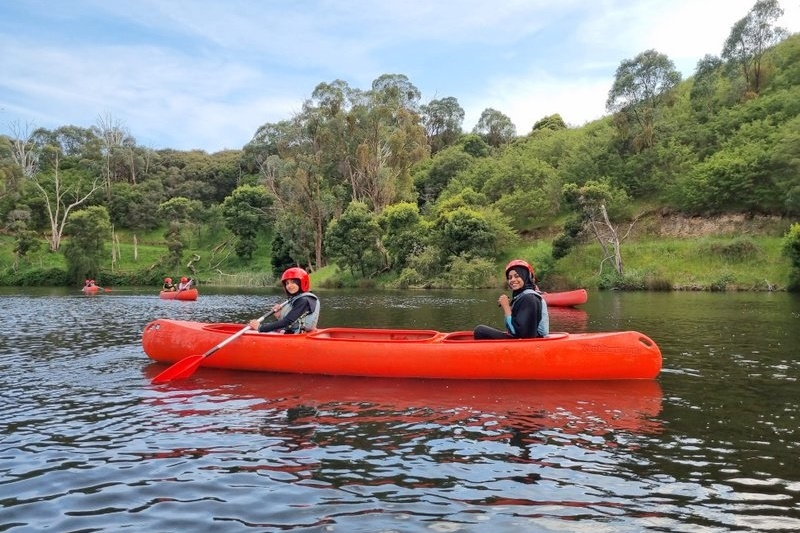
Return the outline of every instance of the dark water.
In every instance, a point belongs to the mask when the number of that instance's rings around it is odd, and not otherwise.
[[[281,296],[205,289],[197,302],[161,301],[148,290],[118,290],[87,297],[78,291],[0,289],[0,413],[0,531],[224,531],[457,532],[492,531],[662,532],[800,531],[800,386],[800,299],[786,294],[592,294],[582,310],[551,311],[552,329],[569,331],[638,330],[657,340],[664,356],[664,370],[656,382],[526,383],[356,379],[238,373],[200,369],[191,379],[152,387],[148,380],[165,367],[149,363],[140,346],[141,329],[153,317],[242,322],[260,315]],[[479,322],[500,325],[495,292],[335,292],[320,292],[324,307],[320,326],[387,326],[447,330],[470,329]]]

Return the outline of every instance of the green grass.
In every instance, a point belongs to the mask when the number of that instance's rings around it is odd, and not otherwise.
[[[624,287],[651,290],[785,290],[789,280],[791,267],[788,259],[781,254],[782,236],[710,236],[689,239],[645,237],[623,242]],[[106,247],[107,259],[102,268],[111,276],[146,272],[154,281],[166,275],[173,277],[189,274],[186,264],[195,254],[201,258],[194,263],[200,284],[227,286],[275,286],[277,282],[271,267],[268,240],[262,242],[252,261],[246,263],[236,256],[230,242],[227,247],[221,245],[225,239],[214,239],[213,235],[202,235],[184,252],[183,267],[175,269],[167,269],[161,266],[168,253],[161,231],[137,236],[138,246],[134,247],[132,233],[117,232],[116,262],[112,262],[111,243]],[[503,286],[502,269],[508,260],[521,257],[532,263],[545,290],[556,291],[577,287],[600,288],[613,271],[613,266],[607,262],[600,273],[601,251],[597,243],[591,242],[575,247],[567,257],[553,262],[549,239],[520,244],[497,262],[498,288]],[[45,239],[37,250],[15,263],[13,238],[0,235],[0,278],[17,280],[20,273],[66,268],[63,254],[50,252]],[[359,280],[334,266],[327,266],[311,274],[313,287],[381,287],[393,281],[393,276],[384,275],[372,280]],[[120,279],[114,279],[114,284],[121,284]]]

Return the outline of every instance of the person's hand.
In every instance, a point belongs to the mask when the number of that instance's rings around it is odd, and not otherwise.
[[[258,320],[254,319],[249,322],[249,324],[250,328],[257,331],[258,330],[260,325]]]
[[[504,313],[509,316],[511,309],[510,311],[509,299],[507,295],[503,294],[499,296],[498,301],[498,305],[503,308]]]
[[[282,305],[280,304],[276,304],[272,306],[272,311],[276,318],[280,318],[280,312],[282,308]]]

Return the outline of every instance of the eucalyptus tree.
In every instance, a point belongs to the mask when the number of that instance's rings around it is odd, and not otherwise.
[[[740,67],[749,91],[758,94],[763,87],[765,70],[762,64],[764,55],[768,49],[786,36],[788,31],[773,24],[785,13],[777,0],[758,0],[753,6],[746,16],[736,22],[724,44],[721,57]]]
[[[365,101],[354,106],[351,112],[351,121],[359,126],[352,133],[357,136],[358,142],[348,169],[353,200],[366,202],[378,214],[391,203],[413,199],[413,181],[411,175],[411,166],[430,155],[426,134],[419,115],[419,91],[402,75],[383,75],[374,81]]]
[[[326,225],[337,211],[341,194],[339,183],[336,178],[325,173],[326,161],[322,140],[327,134],[324,127],[320,127],[321,111],[307,102],[302,111],[291,120],[275,124],[266,124],[259,128],[254,138],[245,149],[245,158],[259,169],[260,182],[274,198],[276,210],[276,231],[280,232],[295,263],[314,268],[324,267],[323,240]]]
[[[667,56],[652,49],[641,53],[632,59],[623,60],[616,71],[613,85],[609,92],[606,104],[607,110],[617,115],[617,123],[624,137],[632,136],[635,151],[651,148],[655,141],[655,128],[661,106],[665,104],[671,92],[681,82],[681,76],[674,64]]]
[[[482,112],[476,125],[473,129],[473,133],[480,135],[489,145],[496,148],[509,143],[516,137],[516,127],[508,116],[497,110],[492,108],[487,108]]]
[[[431,149],[431,156],[444,149],[455,144],[462,134],[462,126],[465,115],[465,111],[459,104],[455,97],[446,97],[441,99],[433,99],[427,104],[421,106],[421,111],[429,145]]]
[[[39,149],[33,138],[33,128],[32,124],[21,125],[19,122],[14,122],[9,125],[11,132],[10,142],[12,147],[11,156],[21,171],[24,177],[31,178],[35,173],[38,165]]]
[[[100,151],[103,161],[103,169],[104,187],[107,198],[111,198],[111,187],[114,182],[127,181],[134,184],[137,182],[136,153],[136,141],[122,121],[109,114],[104,115],[99,117],[94,131],[100,141],[101,147]]]
[[[86,203],[101,186],[100,176],[92,173],[91,169],[86,169],[82,160],[78,161],[71,157],[65,157],[61,145],[46,145],[41,148],[37,170],[27,181],[32,194],[40,199],[45,207],[50,229],[48,240],[51,251],[59,251],[65,226],[72,210]]]

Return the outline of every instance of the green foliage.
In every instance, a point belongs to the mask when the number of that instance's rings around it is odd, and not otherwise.
[[[68,278],[66,270],[59,268],[33,268],[25,271],[19,271],[10,269],[0,272],[0,286],[6,286],[29,287],[38,286],[63,286],[69,284]]]
[[[488,260],[484,258],[468,258],[464,256],[460,256],[453,259],[448,270],[446,278],[448,287],[457,288],[479,288],[492,287],[496,282],[496,267],[493,261]]]
[[[161,182],[152,179],[138,184],[131,184],[126,182],[114,183],[111,188],[111,196],[108,202],[108,209],[111,220],[115,228],[123,228],[135,230],[151,230],[157,228],[161,222],[158,209],[163,199],[164,193]]]
[[[443,149],[432,161],[425,170],[415,176],[415,187],[419,195],[422,204],[434,203],[441,193],[454,177],[468,168],[474,162],[474,157],[465,152],[460,146]]]
[[[107,210],[101,206],[92,206],[73,213],[69,219],[66,228],[70,238],[63,248],[63,252],[67,263],[67,271],[68,281],[79,285],[85,278],[97,278],[99,273],[103,257],[105,242],[109,239],[111,231],[111,223]]]
[[[165,267],[172,268],[177,268],[183,263],[183,254],[185,246],[181,233],[181,227],[180,223],[174,221],[169,223],[164,235],[168,252],[168,258],[165,262]]]
[[[388,206],[377,219],[383,233],[382,242],[388,256],[390,269],[399,270],[405,267],[408,258],[424,247],[425,237],[429,230],[428,226],[423,220],[416,205],[412,203],[399,203]]]
[[[222,203],[222,214],[227,228],[237,237],[236,254],[242,259],[251,259],[257,248],[256,238],[260,232],[270,229],[268,225],[272,218],[268,212],[273,204],[273,198],[269,196],[264,188],[250,185],[243,185],[234,190]]]
[[[477,211],[469,208],[461,207],[441,215],[436,225],[436,229],[434,233],[434,242],[441,250],[445,257],[454,257],[463,255],[470,257],[490,257],[496,253],[495,242],[495,235],[489,222],[484,215]]]
[[[723,242],[711,242],[706,244],[700,249],[700,253],[722,258],[730,262],[741,262],[750,260],[758,256],[761,252],[759,248],[751,238],[741,237]]]
[[[516,135],[516,128],[511,120],[508,116],[497,110],[492,108],[487,108],[482,112],[476,125],[473,129],[473,133],[480,135],[485,141],[489,145],[496,148],[511,142]]]
[[[341,216],[330,223],[326,232],[325,241],[329,256],[343,268],[347,268],[353,273],[358,272],[363,277],[372,277],[382,267],[383,259],[377,250],[381,235],[381,231],[376,217],[363,202],[352,202]]]
[[[790,261],[793,268],[800,269],[800,223],[794,223],[790,228],[783,238],[782,247],[782,252]]]

